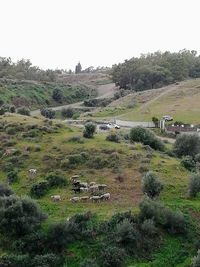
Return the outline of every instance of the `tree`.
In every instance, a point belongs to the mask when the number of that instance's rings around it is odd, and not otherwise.
[[[159,119],[156,117],[152,117],[152,121],[154,124],[157,129],[159,125]]]
[[[192,266],[190,267],[199,267],[200,265],[200,250],[198,250],[197,254],[198,255],[194,257],[192,261]]]
[[[199,136],[195,134],[190,135],[184,134],[182,134],[177,137],[175,142],[174,145],[173,149],[177,156],[180,157],[189,155],[190,156],[194,158],[196,154],[200,153],[200,138]]]
[[[72,118],[74,114],[74,110],[70,107],[66,108],[63,108],[61,111],[62,116],[65,118],[65,117],[68,118]]]
[[[54,118],[56,113],[55,112],[53,109],[47,108],[42,108],[40,111],[41,115],[47,118],[52,119]]]
[[[5,184],[0,184],[0,197],[9,196],[14,194],[14,193],[10,187]]]
[[[45,214],[41,212],[39,208],[35,202],[29,198],[21,198],[14,196],[10,195],[12,196],[5,197],[1,197],[0,200],[0,229],[1,233],[6,233],[7,235],[16,236],[22,236],[26,234],[30,233],[38,227],[42,221],[46,218]]]
[[[153,172],[150,172],[146,173],[142,180],[142,188],[143,192],[147,194],[149,197],[153,198],[159,195],[160,193],[163,189],[163,184],[161,183]]]
[[[80,63],[80,61],[76,66],[75,68],[75,72],[76,74],[81,73],[82,67]]]
[[[96,125],[94,123],[90,122],[89,122],[85,124],[85,128],[83,132],[83,136],[86,138],[92,138],[94,134],[96,129]]]
[[[29,116],[30,116],[30,110],[29,109],[25,107],[22,107],[17,109],[17,113],[22,115]]]
[[[200,191],[200,174],[198,173],[199,174],[194,174],[190,177],[189,186],[189,193],[190,197],[196,197],[197,193],[199,193]]]
[[[56,88],[53,90],[52,97],[56,102],[62,103],[63,101],[63,96],[64,98],[63,93],[59,88]]]

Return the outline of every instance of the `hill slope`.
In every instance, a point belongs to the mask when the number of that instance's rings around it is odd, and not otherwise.
[[[149,90],[136,93],[130,94],[113,102],[107,107],[100,112],[93,114],[94,117],[114,117],[119,118],[124,120],[143,121],[150,121],[153,116],[160,118],[164,115],[169,115],[173,116],[175,120],[198,124],[200,121],[199,117],[200,111],[200,79],[192,79],[194,80],[189,80],[172,85],[157,89]]]

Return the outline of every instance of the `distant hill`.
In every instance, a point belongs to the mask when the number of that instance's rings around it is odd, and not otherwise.
[[[142,121],[151,121],[153,116],[160,118],[164,115],[169,115],[173,116],[175,120],[192,123],[200,123],[200,80],[199,78],[197,79],[192,79],[157,89],[153,89],[140,92],[131,93],[119,99],[112,102],[109,106],[105,108],[101,111],[93,114],[93,117],[118,118],[125,120]]]

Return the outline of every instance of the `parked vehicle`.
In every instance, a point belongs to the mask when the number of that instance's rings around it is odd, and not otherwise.
[[[115,128],[116,129],[120,129],[120,126],[116,124],[113,124],[109,123],[107,124],[103,124],[99,126],[99,129],[102,130],[109,130]]]
[[[173,117],[172,117],[168,115],[164,115],[163,118],[165,121],[173,121]]]

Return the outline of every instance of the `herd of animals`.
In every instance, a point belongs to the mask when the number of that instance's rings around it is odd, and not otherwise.
[[[92,182],[88,183],[87,182],[83,182],[80,180],[78,175],[75,175],[70,178],[70,182],[71,181],[73,187],[72,190],[75,194],[85,192],[92,194],[91,196],[79,196],[81,197],[75,196],[69,199],[73,203],[82,202],[86,202],[90,200],[93,202],[108,201],[110,198],[110,193],[106,193],[98,194],[107,188],[107,185],[105,184],[97,184],[96,182]],[[29,169],[29,173],[30,177],[32,177],[36,175],[37,171],[36,169]],[[51,198],[54,201],[61,201],[61,196],[59,195],[52,195]],[[96,196],[95,194],[96,192]]]

